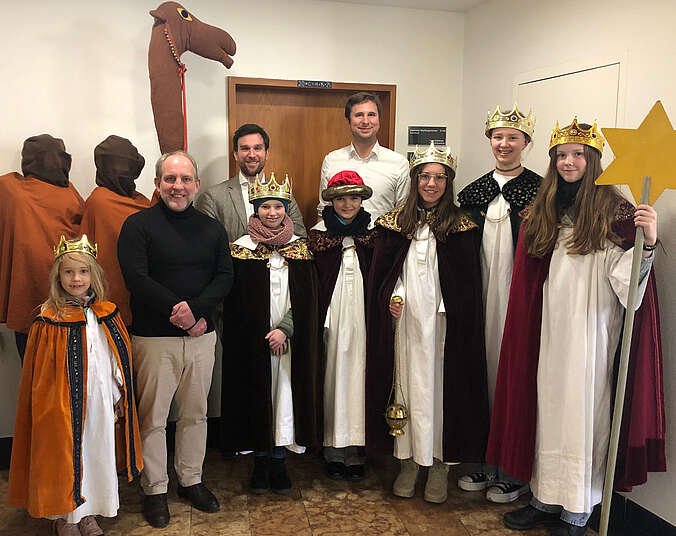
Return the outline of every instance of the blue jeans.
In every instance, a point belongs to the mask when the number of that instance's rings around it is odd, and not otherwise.
[[[275,459],[285,459],[286,455],[286,448],[282,446],[275,446],[269,451],[254,451],[254,456],[260,457],[265,456],[269,456]]]
[[[567,511],[560,505],[552,505],[541,502],[534,495],[530,501],[530,505],[543,512],[550,513],[560,513],[560,519],[569,524],[584,527],[587,523],[592,512],[586,513],[576,513]]]

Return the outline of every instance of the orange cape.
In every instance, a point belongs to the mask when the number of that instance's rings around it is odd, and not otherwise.
[[[53,248],[58,242],[61,235],[72,238],[78,233],[84,202],[72,183],[65,187],[56,186],[32,177],[24,177],[16,172],[0,176],[0,323],[6,323],[11,330],[27,333],[40,305],[49,294],[48,274],[53,263]]]
[[[86,498],[81,495],[82,470],[82,437],[86,412],[87,382],[86,319],[82,308],[68,306],[64,314],[57,318],[53,309],[49,309],[36,318],[31,328],[26,350],[19,394],[9,480],[8,503],[13,506],[26,508],[32,517],[56,516],[70,512],[85,502]],[[141,444],[133,388],[133,376],[129,336],[115,305],[110,302],[95,302],[90,306],[103,328],[124,380],[121,390],[125,416],[125,434],[126,471],[129,481],[138,476],[143,467]]]
[[[85,203],[80,232],[87,235],[90,240],[98,243],[98,252],[97,261],[103,269],[108,285],[108,298],[118,306],[124,322],[127,326],[131,325],[132,318],[129,302],[129,293],[125,285],[117,257],[117,241],[121,227],[128,216],[150,206],[150,201],[141,193],[135,191],[132,198],[118,194],[107,188],[99,186],[93,190]]]

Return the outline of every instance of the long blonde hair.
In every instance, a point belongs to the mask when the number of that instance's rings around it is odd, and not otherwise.
[[[62,255],[56,259],[49,273],[49,281],[50,287],[48,299],[39,307],[41,315],[47,308],[54,308],[57,317],[61,315],[65,310],[67,301],[73,299],[62,287],[59,276],[60,267],[63,262],[67,258],[84,263],[88,267],[90,274],[90,290],[94,292],[98,300],[106,300],[107,286],[102,268],[92,256],[87,254],[75,252],[71,252]]]
[[[600,151],[583,144],[586,167],[573,206],[575,215],[574,230],[566,245],[569,254],[584,255],[604,248],[606,239],[619,244],[621,239],[611,229],[619,205],[626,201],[614,186],[596,186],[595,181],[602,172]],[[559,225],[562,215],[556,203],[556,197],[559,174],[556,167],[556,146],[550,150],[550,162],[541,186],[529,211],[528,217],[525,223],[524,232],[529,255],[542,258],[553,251],[559,231]]]

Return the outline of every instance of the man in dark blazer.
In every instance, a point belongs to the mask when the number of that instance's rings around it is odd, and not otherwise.
[[[270,140],[268,135],[263,128],[255,124],[245,124],[238,128],[233,137],[233,155],[239,166],[239,171],[237,175],[211,187],[198,197],[195,203],[197,209],[219,221],[226,229],[229,239],[231,243],[248,233],[248,220],[253,211],[253,207],[248,200],[248,186],[259,174],[259,179],[263,180],[263,170],[268,157]],[[295,234],[301,237],[307,236],[301,213],[295,200],[292,196],[289,205],[289,215],[293,221]]]

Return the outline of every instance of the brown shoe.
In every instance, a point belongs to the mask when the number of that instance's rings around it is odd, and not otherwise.
[[[80,536],[81,534],[77,524],[66,523],[64,519],[60,518],[55,521],[52,527],[53,534],[55,534],[58,536]]]
[[[90,515],[82,518],[79,523],[79,528],[81,536],[102,536],[104,532],[97,523],[96,516]]]

